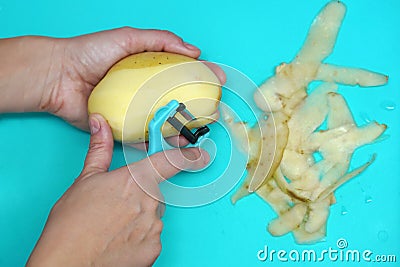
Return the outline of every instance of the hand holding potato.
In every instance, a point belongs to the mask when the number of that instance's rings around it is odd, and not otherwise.
[[[199,49],[182,41],[182,39],[171,32],[156,30],[143,30],[126,27],[118,29],[111,30],[70,38],[60,39],[35,36],[29,36],[4,39],[0,39],[0,57],[2,61],[0,65],[0,91],[2,95],[0,99],[0,113],[9,112],[35,112],[42,111],[49,112],[64,119],[75,126],[82,129],[88,130],[88,119],[87,106],[88,98],[93,89],[103,77],[111,66],[126,56],[146,51],[165,51],[184,55],[189,57],[196,58],[201,54]],[[223,73],[216,71],[217,75],[223,80]]]
[[[91,116],[90,122],[92,135],[89,149],[82,172],[75,182],[61,198],[52,209],[44,230],[26,266],[150,266],[155,260],[161,251],[160,235],[162,228],[160,217],[159,202],[149,195],[157,192],[144,192],[141,187],[153,190],[158,190],[157,184],[160,180],[170,177],[179,172],[180,168],[189,169],[204,167],[209,159],[207,155],[194,148],[178,150],[170,150],[163,153],[158,153],[132,165],[108,172],[113,150],[113,140],[111,130],[105,120],[100,115],[96,114]]]

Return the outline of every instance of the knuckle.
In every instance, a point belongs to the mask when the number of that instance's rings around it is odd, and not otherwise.
[[[89,151],[94,152],[100,151],[104,149],[105,148],[105,144],[100,140],[98,140],[92,139],[89,145]]]
[[[125,31],[129,31],[133,28],[132,27],[128,26],[122,26],[120,29],[120,30]]]
[[[159,30],[162,34],[171,36],[175,36],[176,35],[172,32],[168,30]]]
[[[152,242],[147,245],[147,248],[145,253],[142,258],[144,262],[143,261],[144,265],[148,266],[152,266],[159,256],[161,252],[162,248],[162,245],[160,240],[159,238],[156,240],[152,240]]]
[[[142,205],[133,205],[130,210],[131,216],[135,218],[139,216],[141,213],[142,215],[143,210],[141,206]]]
[[[160,254],[162,250],[162,245],[160,240],[158,240],[154,245],[154,253],[156,259]]]
[[[119,27],[119,31],[123,32],[123,33],[128,35],[132,33],[136,33],[137,31],[137,29],[129,26],[124,26],[120,28]]]
[[[157,211],[159,204],[159,202],[158,201],[153,199],[149,197],[150,198],[146,198],[143,202],[143,208],[148,211]]]
[[[153,224],[153,229],[156,235],[160,235],[162,231],[163,227],[163,222],[160,220],[156,220]]]
[[[179,41],[182,41],[182,39],[172,32],[167,30],[160,30],[161,34],[165,35],[164,36],[164,38],[171,39],[175,39]]]

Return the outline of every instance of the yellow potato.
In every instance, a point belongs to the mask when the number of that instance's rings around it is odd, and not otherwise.
[[[105,117],[112,129],[114,139],[126,142],[142,142],[148,139],[148,124],[158,109],[174,99],[185,104],[187,108],[197,119],[186,124],[188,128],[198,127],[209,123],[214,119],[221,95],[221,88],[218,78],[205,64],[192,58],[176,54],[164,52],[146,52],[127,57],[116,63],[94,89],[89,98],[88,107],[89,114],[98,113]],[[176,130],[166,124],[163,128],[163,133],[165,137],[178,134]]]

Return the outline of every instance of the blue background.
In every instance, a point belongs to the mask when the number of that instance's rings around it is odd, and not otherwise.
[[[346,238],[350,249],[370,249],[376,254],[395,254],[400,262],[400,166],[400,113],[399,92],[400,86],[399,51],[400,2],[395,0],[380,1],[372,0],[345,1],[348,9],[334,52],[327,61],[335,64],[357,66],[388,74],[391,80],[385,87],[365,88],[339,86],[340,90],[349,102],[356,120],[362,125],[367,120],[376,120],[389,126],[386,140],[357,150],[352,167],[367,161],[374,151],[378,153],[377,160],[367,171],[338,190],[336,195],[338,202],[331,208],[326,241],[312,246],[297,246],[290,235],[278,238],[272,238],[266,230],[267,222],[275,216],[269,206],[256,196],[249,197],[232,207],[229,200],[231,194],[210,205],[189,209],[168,207],[164,219],[163,250],[155,266],[263,266],[281,265],[276,260],[263,262],[257,260],[256,252],[266,245],[271,249],[285,250],[314,248],[319,251],[331,247],[336,248],[336,240]],[[202,49],[202,58],[230,65],[245,73],[258,84],[272,74],[273,67],[284,61],[289,62],[302,44],[312,19],[327,1],[323,0],[305,1],[292,0],[260,1],[111,1],[10,1],[0,0],[0,38],[29,34],[68,37],[126,25],[141,28],[169,29]],[[0,115],[0,266],[23,266],[41,232],[50,208],[80,173],[89,141],[89,135],[70,126],[61,120],[46,114]],[[122,148],[116,145],[112,168],[124,165]],[[384,107],[393,105],[397,105],[393,111]],[[334,264],[325,260],[324,266]]]

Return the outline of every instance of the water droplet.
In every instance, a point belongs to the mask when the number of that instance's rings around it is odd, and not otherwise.
[[[266,116],[265,114],[263,117],[264,120],[267,120],[268,118],[267,114]]]
[[[348,213],[347,209],[343,206],[341,208],[341,215],[346,215]]]
[[[378,239],[381,241],[387,241],[389,236],[387,232],[384,230],[382,230],[378,232]]]
[[[385,101],[381,103],[381,107],[388,111],[392,111],[396,108],[396,104],[392,101],[388,100],[386,101]]]
[[[366,195],[365,198],[365,203],[371,203],[372,201],[372,197],[368,195]]]
[[[369,123],[372,121],[369,115],[368,114],[363,112],[364,113],[360,113],[360,116],[363,121],[368,124]]]

